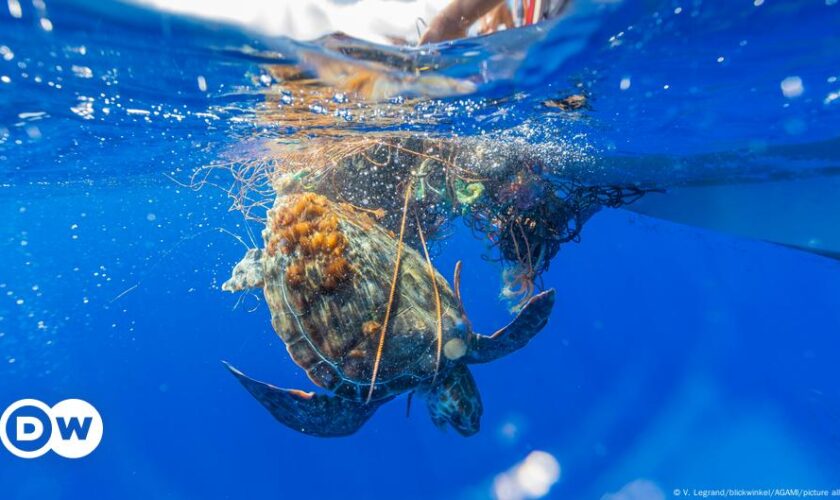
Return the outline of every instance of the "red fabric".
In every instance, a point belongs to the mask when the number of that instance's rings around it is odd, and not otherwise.
[[[529,25],[534,23],[534,12],[535,8],[536,0],[523,0],[523,8],[525,12],[523,18],[523,25]]]

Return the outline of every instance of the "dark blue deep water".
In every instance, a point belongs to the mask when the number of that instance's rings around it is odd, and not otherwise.
[[[307,53],[335,56],[336,44],[296,42],[173,17],[118,3],[20,1],[20,16],[0,7],[0,410],[22,397],[52,403],[77,397],[96,405],[106,425],[102,445],[86,458],[71,461],[52,454],[26,461],[0,449],[0,499],[115,498],[523,498],[504,484],[517,481],[513,469],[535,450],[553,456],[560,470],[547,498],[660,500],[711,489],[840,489],[840,122],[840,4],[832,0],[580,1],[570,17],[549,25],[415,51],[379,48],[476,84],[474,94],[426,102],[396,123],[336,118],[335,127],[362,131],[382,129],[465,135],[508,132],[526,141],[580,151],[556,167],[585,182],[642,182],[662,190],[632,209],[602,210],[586,224],[580,242],[564,245],[542,280],[559,294],[549,325],[525,350],[473,370],[486,407],[479,435],[469,438],[435,428],[419,403],[407,419],[404,396],[383,407],[355,436],[336,439],[310,438],[279,425],[227,372],[219,361],[229,360],[253,376],[282,386],[314,390],[272,329],[265,303],[218,290],[243,252],[248,237],[242,213],[231,211],[223,175],[197,191],[184,184],[197,169],[247,153],[250,141],[292,134],[301,123],[263,123],[253,118],[263,100],[265,64],[296,64]],[[500,267],[479,257],[488,249],[457,222],[450,237],[435,247],[434,263],[444,276],[463,258],[465,307],[478,332],[491,332],[511,319],[499,297]],[[544,106],[542,101],[581,92],[588,96],[589,108],[570,116]]]

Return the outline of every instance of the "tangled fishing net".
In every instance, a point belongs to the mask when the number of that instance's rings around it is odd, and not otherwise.
[[[602,207],[621,207],[641,197],[646,190],[635,186],[594,186],[549,174],[540,157],[519,144],[507,144],[485,139],[448,139],[392,134],[341,138],[322,138],[283,144],[263,145],[252,160],[227,165],[235,179],[228,190],[236,208],[252,219],[261,220],[275,196],[304,192],[314,192],[367,213],[382,226],[396,235],[405,219],[405,243],[416,248],[421,247],[421,233],[430,242],[446,237],[448,227],[459,217],[479,237],[488,243],[490,258],[502,263],[504,287],[501,294],[517,309],[535,293],[540,278],[564,243],[578,240],[585,222]]]
[[[577,240],[586,221],[602,207],[619,207],[640,198],[647,190],[639,186],[589,185],[565,175],[556,164],[568,145],[559,145],[550,154],[524,141],[489,137],[448,138],[416,133],[397,132],[335,133],[326,115],[314,120],[309,112],[306,132],[286,135],[282,140],[258,139],[242,144],[229,160],[198,171],[193,184],[209,183],[214,170],[221,168],[233,175],[233,181],[225,187],[233,201],[233,208],[242,212],[247,218],[264,222],[265,212],[277,196],[311,191],[366,213],[393,234],[404,235],[405,244],[419,248],[445,237],[452,222],[462,219],[477,237],[488,242],[489,258],[503,265],[503,294],[515,310],[525,304],[540,286],[540,278],[564,243]],[[258,115],[262,123],[280,120],[273,104],[290,93],[282,87],[266,96],[269,110]],[[294,81],[311,88],[306,95],[319,102],[327,97],[324,88],[298,75]],[[303,117],[299,109],[284,117]]]

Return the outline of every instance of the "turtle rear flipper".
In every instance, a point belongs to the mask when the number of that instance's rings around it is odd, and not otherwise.
[[[433,422],[436,426],[441,427],[448,423],[463,436],[472,436],[480,430],[480,421],[483,411],[481,399],[474,379],[466,365],[459,363],[450,370],[442,381],[430,388],[426,396],[427,406]]]
[[[523,347],[544,327],[553,308],[555,291],[550,289],[531,298],[512,322],[491,336],[473,335],[472,343],[464,360],[468,363],[482,363],[489,362],[511,353]]]
[[[282,389],[252,379],[224,361],[225,366],[234,374],[242,385],[279,421],[289,427],[302,433],[322,437],[336,437],[350,435],[357,431],[387,399],[366,404],[352,401],[335,396],[322,395],[293,389]]]

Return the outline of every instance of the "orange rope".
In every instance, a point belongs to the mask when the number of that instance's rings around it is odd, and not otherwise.
[[[531,256],[531,250],[529,242],[527,237],[522,226],[521,222],[516,222],[519,228],[525,244],[526,246],[527,258],[528,262],[529,274],[533,272],[533,268]]]
[[[383,351],[385,338],[390,318],[400,267],[402,253],[408,206],[410,199],[412,185],[412,181],[410,178],[406,187],[404,203],[399,236],[396,257],[388,301],[379,340],[371,380],[371,385],[367,396],[366,403],[369,403],[373,394]]]
[[[440,295],[436,280],[435,271],[429,255],[427,246],[418,215],[415,210],[415,218],[419,235],[423,248],[433,289],[435,296],[436,307],[437,327],[436,335],[437,341],[436,366],[432,383],[433,385],[440,368],[441,355],[442,351],[442,309]]]
[[[460,277],[462,266],[461,260],[457,261],[455,266],[453,282],[454,290],[455,295],[462,313],[464,312],[463,304],[461,296],[460,287]]]

